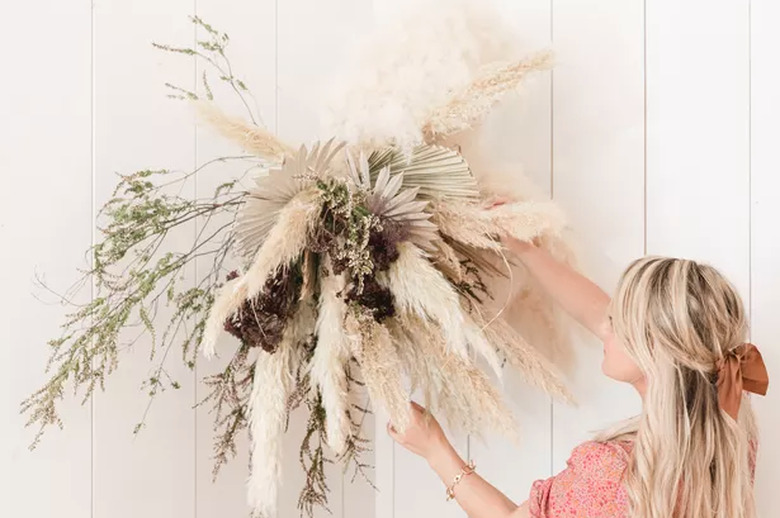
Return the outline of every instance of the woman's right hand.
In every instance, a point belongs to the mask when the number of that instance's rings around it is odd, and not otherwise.
[[[508,235],[501,235],[500,239],[503,245],[519,258],[522,258],[523,254],[537,247],[536,243],[532,241],[523,241]],[[496,197],[488,208],[490,210],[510,202],[511,202],[511,199],[501,196]]]

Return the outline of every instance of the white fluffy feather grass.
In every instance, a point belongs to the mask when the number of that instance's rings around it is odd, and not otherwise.
[[[456,353],[464,357],[468,355],[468,340],[464,330],[465,324],[463,311],[460,306],[459,297],[442,273],[438,270],[425,258],[422,250],[407,241],[398,245],[399,256],[386,273],[377,276],[379,282],[385,284],[393,293],[397,307],[439,324],[449,347]]]
[[[198,115],[224,137],[236,143],[248,152],[268,160],[281,161],[285,155],[295,154],[295,149],[287,145],[272,133],[264,128],[250,124],[240,118],[228,116],[211,102],[203,101],[193,101]]]
[[[348,413],[348,383],[346,365],[351,357],[350,342],[344,330],[344,321],[346,313],[346,306],[340,295],[346,284],[344,273],[337,275],[322,275],[320,279],[320,289],[319,310],[316,327],[317,331],[317,343],[311,363],[311,378],[313,386],[318,389],[322,395],[322,400],[326,413],[326,434],[329,447],[338,455],[344,452],[351,430],[351,424]],[[328,260],[324,267],[329,269]]]
[[[345,73],[334,76],[328,104],[322,116],[323,134],[333,134],[353,145],[378,146],[395,143],[407,150],[423,141],[422,128],[431,116],[431,107],[447,105],[452,92],[462,92],[479,77],[486,64],[516,62],[522,55],[516,33],[506,17],[481,0],[416,0],[408,10],[395,17],[383,16],[383,23],[373,30],[368,41],[358,42],[355,47],[361,50]]]
[[[314,327],[314,311],[311,304],[303,303],[286,330],[275,354],[261,353],[256,360],[252,391],[249,404],[249,425],[251,437],[251,471],[247,486],[248,503],[255,517],[272,518],[276,516],[278,488],[283,475],[282,470],[283,435],[286,427],[288,408],[288,400],[295,387],[295,378],[297,369],[301,361],[303,348],[299,344]]]

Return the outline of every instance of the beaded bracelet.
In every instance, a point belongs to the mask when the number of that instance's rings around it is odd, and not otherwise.
[[[446,491],[447,497],[447,502],[455,498],[454,488],[464,477],[474,472],[476,467],[476,466],[473,460],[468,463],[468,465],[463,468],[459,474],[455,476],[453,483]]]

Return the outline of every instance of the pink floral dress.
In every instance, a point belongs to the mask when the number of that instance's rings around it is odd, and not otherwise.
[[[622,483],[622,478],[628,464],[632,443],[627,441],[598,442],[588,441],[576,447],[568,460],[566,469],[551,478],[534,482],[529,499],[529,513],[532,518],[624,518],[628,511],[628,498]]]
[[[529,513],[531,518],[626,518],[629,508],[627,495],[622,483],[624,473],[627,468],[633,443],[629,441],[614,441],[604,442],[588,441],[575,448],[567,462],[567,467],[560,473],[547,479],[534,482],[529,499]],[[750,462],[751,476],[755,476],[755,466],[757,442],[751,442]]]

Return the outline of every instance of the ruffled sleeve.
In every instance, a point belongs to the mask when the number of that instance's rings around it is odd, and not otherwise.
[[[563,471],[552,477],[534,482],[529,499],[529,513],[532,518],[577,518],[585,516],[592,518],[619,518],[627,516],[628,502],[622,483],[622,478],[628,465],[630,444],[622,441],[608,442],[589,441],[575,448]]]

